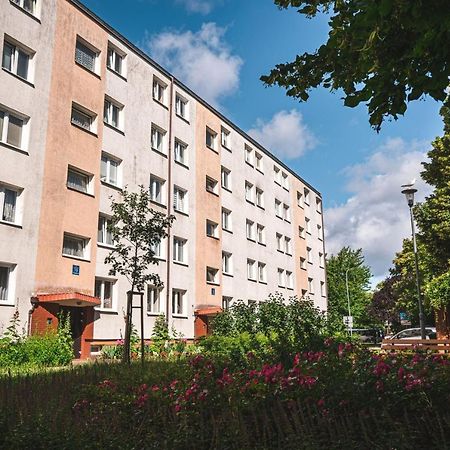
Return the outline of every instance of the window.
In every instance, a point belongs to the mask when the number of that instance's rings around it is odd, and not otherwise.
[[[305,218],[306,233],[311,234],[311,225],[310,220],[309,218]]]
[[[172,314],[175,316],[187,316],[186,297],[186,290],[174,289],[172,291]]]
[[[206,146],[211,149],[214,150],[216,149],[216,138],[217,134],[213,131],[207,127],[206,130]]]
[[[286,271],[286,287],[289,289],[293,289],[293,277],[292,272],[288,271]]]
[[[292,252],[291,239],[287,237],[284,238],[285,242],[285,253],[288,255],[292,255]]]
[[[263,225],[259,224],[258,223],[256,228],[257,236],[257,240],[259,244],[265,244],[265,228]]]
[[[217,223],[207,220],[206,223],[206,233],[208,237],[218,238],[218,227]]]
[[[232,229],[231,215],[231,211],[224,208],[222,208],[222,227],[224,230],[231,231]]]
[[[321,199],[317,198],[316,199],[316,208],[317,212],[321,213],[322,211],[322,203]]]
[[[288,205],[284,204],[283,205],[283,217],[285,221],[290,222],[291,218],[290,217],[290,209]]]
[[[71,118],[71,123],[74,125],[84,129],[88,131],[95,132],[95,115],[89,112],[84,108],[80,106],[73,103],[72,105]]]
[[[317,227],[317,235],[319,240],[323,240],[322,228],[321,225],[318,224]]]
[[[0,109],[0,142],[3,142],[19,148],[23,148],[23,134],[25,126],[25,119],[19,117],[15,114],[10,112],[5,109]]]
[[[224,148],[229,149],[230,149],[230,132],[224,128],[222,126],[221,131],[221,144]]]
[[[252,221],[248,219],[246,221],[246,233],[247,239],[254,241],[255,241],[255,223]]]
[[[275,213],[277,217],[282,218],[282,204],[279,200],[275,199]]]
[[[253,157],[253,150],[250,146],[246,145],[245,144],[244,151],[245,162],[253,166],[254,162]]]
[[[282,240],[283,236],[281,234],[277,233],[276,234],[277,250],[281,252],[283,252],[283,247]]]
[[[230,191],[231,189],[231,171],[228,169],[222,166],[221,171],[221,177],[222,187]]]
[[[325,288],[325,284],[322,280],[320,283],[320,292],[322,297],[325,297],[326,295]]]
[[[37,15],[37,0],[12,0],[13,2],[22,8],[26,11],[33,15]]]
[[[245,199],[249,202],[254,203],[254,185],[247,181],[245,183]]]
[[[112,234],[110,230],[112,223],[111,219],[104,215],[99,215],[98,223],[98,227],[97,242],[104,245],[113,246],[113,241]]]
[[[178,94],[176,94],[175,103],[175,113],[179,116],[187,120],[188,118],[188,100],[184,98]]]
[[[113,293],[115,281],[97,278],[95,280],[95,296],[99,298],[101,302],[100,308],[102,309],[113,310]]]
[[[307,291],[306,289],[302,289],[301,292],[301,297],[302,299],[306,297],[307,295]]]
[[[18,202],[21,191],[8,185],[9,186],[1,185],[0,183],[0,212],[1,214],[0,219],[5,222],[18,224],[20,221],[20,214],[18,210]]]
[[[287,190],[289,190],[289,186],[288,175],[286,173],[282,172],[282,187]]]
[[[163,303],[161,300],[161,289],[151,285],[147,285],[147,314],[160,314],[164,312]]]
[[[219,284],[218,277],[218,269],[217,269],[210,267],[206,267],[206,279],[207,283],[218,284]]]
[[[313,295],[314,293],[314,285],[313,280],[312,278],[308,278],[308,287],[309,293]]]
[[[0,302],[4,303],[6,302],[10,303],[14,303],[14,294],[13,290],[14,284],[14,266],[0,263]]]
[[[255,151],[255,165],[256,169],[262,173],[263,173],[263,158],[261,154]]]
[[[164,180],[153,175],[151,175],[150,180],[150,200],[160,204],[164,204],[164,188],[165,182]]]
[[[122,123],[123,122],[122,117],[123,109],[123,105],[121,105],[109,98],[105,98],[104,105],[104,122],[109,125],[115,128],[119,129],[123,128]]]
[[[222,252],[222,272],[227,275],[231,275],[232,273],[232,254],[227,252]]]
[[[67,233],[64,233],[62,254],[65,256],[78,257],[76,258],[88,259],[89,255],[88,249],[89,239],[72,235]]]
[[[299,237],[303,238],[304,240],[305,238],[305,228],[300,226],[299,227]]]
[[[217,186],[218,182],[212,178],[208,176],[206,176],[206,190],[211,193],[215,194],[219,193],[216,191],[218,191]]]
[[[159,79],[155,77],[153,77],[153,99],[164,105],[166,104],[166,92],[167,84],[163,82]]]
[[[90,45],[78,38],[76,43],[75,56],[75,61],[87,69],[95,73],[96,71],[96,62],[98,54],[98,51],[94,50]]]
[[[123,76],[125,72],[124,67],[124,61],[125,55],[117,49],[111,45],[108,46],[107,61],[107,67],[117,73]]]
[[[186,166],[188,165],[188,161],[187,144],[184,143],[176,139],[175,138],[174,153],[174,157],[175,161],[182,164]]]
[[[262,283],[267,283],[266,268],[266,264],[262,263],[263,262],[258,262],[258,281]]]
[[[306,268],[306,259],[302,257],[300,257],[300,268],[306,270],[307,266]]]
[[[5,36],[3,51],[2,67],[8,71],[26,80],[30,81],[30,61],[32,57],[30,51],[26,50],[22,47],[18,45],[8,41]]]
[[[186,213],[188,212],[188,200],[187,191],[177,186],[174,186],[173,201],[173,206],[175,211]]]
[[[281,185],[281,172],[279,168],[275,166],[274,167],[274,180],[277,184]]]
[[[258,188],[256,188],[256,205],[261,208],[264,208],[264,193],[262,189]]]
[[[102,182],[110,184],[116,186],[120,186],[119,177],[119,171],[120,161],[103,152],[101,159],[100,178]]]
[[[176,262],[183,263],[187,263],[187,240],[178,237],[174,237],[173,240],[173,261]]]
[[[256,281],[255,265],[255,261],[250,259],[247,259],[247,275],[249,280],[253,280]]]
[[[306,248],[307,254],[307,259],[308,263],[312,263],[313,262],[312,259],[312,249],[309,247]]]
[[[160,240],[150,244],[150,247],[153,252],[153,256],[157,259],[163,259],[163,248]]]
[[[297,193],[297,204],[298,206],[303,208],[303,197],[302,193],[298,192]]]
[[[67,186],[68,188],[76,190],[80,192],[85,193],[91,194],[91,187],[92,175],[82,172],[69,166],[67,176]]]
[[[304,203],[308,205],[309,205],[310,201],[310,193],[309,189],[305,188],[304,191]]]
[[[227,296],[223,296],[222,299],[222,309],[225,310],[229,309],[231,304],[232,298],[232,297]]]
[[[165,138],[166,132],[160,128],[153,124],[152,123],[151,130],[151,149],[160,153],[164,154],[166,153],[165,148]]]
[[[281,287],[285,287],[285,279],[284,270],[279,268],[278,269],[278,286]]]
[[[319,264],[322,269],[325,265],[324,257],[323,253],[319,252]]]

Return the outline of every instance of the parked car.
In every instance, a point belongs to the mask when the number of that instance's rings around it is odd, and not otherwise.
[[[373,344],[377,344],[381,342],[383,338],[384,334],[382,330],[378,328],[372,328],[360,329],[356,328],[352,330],[352,334],[357,335],[362,343]]]
[[[390,337],[385,337],[388,339],[421,339],[421,328],[410,328],[401,331],[394,335]],[[436,339],[436,327],[426,327],[425,330],[426,335],[426,339]]]

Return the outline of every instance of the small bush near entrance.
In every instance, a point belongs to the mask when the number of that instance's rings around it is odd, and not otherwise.
[[[20,335],[17,330],[18,314],[16,311],[11,322],[4,335],[0,340],[0,368],[6,369],[15,367],[18,368],[22,366],[53,367],[62,366],[70,364],[73,358],[73,343],[70,332],[70,322],[69,317],[60,317],[58,329],[56,331],[49,329],[42,335],[34,335],[27,337]]]

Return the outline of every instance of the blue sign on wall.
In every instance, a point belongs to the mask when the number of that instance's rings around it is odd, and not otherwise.
[[[79,276],[80,274],[80,266],[78,265],[72,265],[72,275]]]

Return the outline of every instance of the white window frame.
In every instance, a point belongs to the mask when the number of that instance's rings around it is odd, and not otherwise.
[[[255,152],[255,167],[259,172],[264,173],[263,160],[263,155],[260,153],[256,151]]]
[[[289,205],[285,204],[283,204],[283,220],[285,220],[287,222],[291,222],[290,209]]]
[[[233,274],[232,253],[224,251],[222,251],[222,272],[224,275],[228,275],[232,276]]]
[[[114,247],[114,243],[111,235],[111,242],[107,242],[109,233],[108,230],[108,226],[111,222],[111,217],[105,214],[100,213],[98,218],[97,241],[98,245],[112,248]],[[101,239],[99,235],[102,235]]]
[[[188,204],[188,191],[176,185],[174,185],[173,194],[173,205],[174,211],[179,212],[186,214],[188,214],[188,209],[189,211]]]
[[[16,277],[17,267],[15,264],[8,263],[4,262],[0,262],[0,268],[5,269],[6,271],[6,292],[0,290],[0,293],[4,292],[2,296],[5,298],[0,298],[0,305],[6,305],[10,306],[15,304]]]
[[[154,258],[160,260],[165,260],[164,251],[165,246],[163,244],[162,240],[158,240],[160,241],[156,241],[151,244],[150,243],[150,248],[151,248],[154,254]]]
[[[317,224],[317,232],[318,238],[321,242],[323,239],[322,226],[319,224]]]
[[[313,264],[312,249],[313,248],[307,247],[306,248],[307,258],[307,262],[311,264]]]
[[[173,239],[173,262],[183,264],[187,264],[188,262],[188,256],[187,239],[182,238],[180,237],[174,236]]]
[[[256,235],[258,244],[265,245],[266,243],[265,227],[263,225],[259,224],[257,224],[256,229]]]
[[[230,146],[230,138],[231,134],[230,131],[223,127],[221,127],[221,146],[226,149],[230,151],[231,151]]]
[[[0,116],[3,116],[2,122],[4,123],[2,127],[0,123],[0,142],[1,142],[12,147],[24,150],[26,149],[28,140],[28,126],[29,118],[21,114],[7,108],[0,104]],[[9,125],[13,120],[19,122],[21,122],[20,127],[20,145],[18,146],[11,142],[9,138],[10,134]]]
[[[165,198],[166,194],[165,189],[165,185],[166,181],[163,179],[155,175],[151,174],[150,177],[150,184],[149,188],[150,194],[150,199],[151,201],[160,205],[165,205],[166,203]],[[159,195],[158,197],[157,190],[153,187],[159,185]]]
[[[311,295],[314,295],[314,279],[312,278],[308,278],[308,290]]]
[[[158,287],[148,284],[146,290],[147,298],[146,305],[147,311],[147,315],[152,316],[157,316],[165,313],[165,303],[163,299],[162,293],[163,289],[162,287]]]
[[[108,43],[107,56],[107,68],[124,78],[126,77],[126,54],[121,50],[111,43]],[[117,61],[120,61],[120,67],[117,71],[116,65]]]
[[[276,217],[280,218],[281,219],[283,218],[282,213],[283,215],[283,206],[282,202],[277,199],[275,199],[275,213]]]
[[[172,317],[187,318],[188,315],[187,310],[187,291],[182,289],[174,288],[172,290]],[[176,304],[180,306],[180,309],[174,307]],[[179,301],[177,301],[178,299],[179,297]]]
[[[98,75],[100,71],[99,63],[99,59],[100,51],[87,41],[81,37],[77,35],[75,50],[75,54],[74,59],[76,63],[84,68],[89,71]],[[85,64],[82,60],[77,59],[77,50],[79,45],[84,47],[93,54],[93,66],[91,69],[90,65]]]
[[[309,207],[310,203],[310,190],[306,188],[304,188],[304,204],[308,205]]]
[[[292,255],[292,243],[290,238],[286,236],[284,237],[285,245],[285,253],[288,255]]]
[[[63,233],[62,256],[80,260],[89,261],[90,257],[90,240],[88,237],[80,236],[71,233],[65,232]],[[64,243],[66,238],[75,241],[79,241],[82,245],[82,256],[75,255],[68,253],[64,253]]]
[[[259,262],[258,263],[258,282],[266,284],[267,282],[267,268],[265,263]]]
[[[221,214],[222,224],[222,229],[231,232],[232,230],[232,222],[231,215],[232,211],[225,208],[222,208]]]
[[[257,281],[257,275],[255,272],[255,267],[256,261],[248,258],[247,261],[247,276],[248,280],[255,281]]]
[[[176,138],[175,137],[174,148],[174,158],[175,162],[176,162],[183,165],[187,167],[188,165],[188,145],[180,140]]]
[[[115,312],[117,309],[116,292],[117,280],[113,279],[106,278],[100,277],[95,277],[95,294],[97,294],[97,283],[100,283],[100,292],[98,296],[102,302],[96,309],[103,312]],[[109,283],[111,291],[110,290],[111,300],[111,307],[105,307],[105,283]]]
[[[276,233],[276,237],[277,251],[284,253],[284,249],[282,241],[283,241],[283,235],[279,233]]]
[[[227,310],[230,308],[233,297],[227,296],[222,296],[222,310]]]
[[[322,200],[320,198],[316,197],[316,210],[320,215],[322,212]]]
[[[218,224],[212,221],[207,219],[206,222],[206,236],[209,237],[218,239]],[[212,233],[208,233],[208,227],[211,227],[212,231]]]
[[[289,191],[289,183],[288,174],[282,171],[281,174],[281,184],[284,189],[288,191]]]
[[[80,105],[72,101],[71,116],[71,124],[82,130],[90,132],[96,134],[97,130],[97,118],[96,114],[92,112]],[[89,123],[88,126],[83,125],[74,118],[74,112],[88,119]]]
[[[285,273],[286,281],[286,288],[289,289],[293,289],[294,287],[293,278],[293,274],[291,271],[287,271],[286,269]]]
[[[219,269],[208,266],[206,268],[206,283],[209,284],[219,285]]]
[[[152,122],[151,129],[151,149],[156,152],[165,155],[167,154],[166,147],[167,149],[166,141],[166,137],[167,133],[165,130],[153,123]]]
[[[245,181],[245,199],[246,201],[251,203],[254,204],[255,200],[254,202],[255,193],[254,195],[255,190],[255,186],[251,183],[247,181]]]
[[[286,286],[285,277],[285,273],[284,269],[279,268],[277,269],[278,279],[278,287],[280,287],[285,288]]]
[[[231,170],[227,169],[226,167],[222,166],[221,169],[221,184],[222,188],[227,189],[225,190],[231,191],[232,189]]]
[[[122,183],[122,178],[121,167],[122,161],[119,159],[105,152],[102,152],[101,158],[100,181],[111,186],[120,187]],[[112,178],[112,167],[115,165],[116,171],[116,183]]]
[[[324,268],[325,267],[325,263],[324,254],[321,252],[319,252],[319,266],[320,268]]]
[[[246,163],[253,167],[254,165],[254,151],[252,147],[246,144],[244,146],[244,159]]]
[[[123,117],[123,112],[124,106],[115,100],[108,96],[105,96],[104,103],[104,113],[103,120],[104,118],[104,123],[116,129],[123,131],[123,126],[124,122]],[[115,124],[113,123],[113,119],[115,111],[117,111],[117,123]]]
[[[246,234],[247,240],[255,241],[256,242],[255,223],[255,222],[249,219],[246,219]]]
[[[32,83],[34,78],[34,58],[35,52],[9,36],[5,34],[3,46],[2,61],[2,66],[5,70],[30,83]],[[19,66],[18,62],[20,57],[26,57],[27,65],[26,72],[27,72],[25,77],[18,73]],[[5,61],[5,48],[8,44],[12,48],[11,57],[11,66],[6,68]]]
[[[0,182],[0,223],[20,226],[22,224],[23,212],[23,189],[16,186],[14,186]],[[7,196],[12,195],[9,193],[13,193],[15,195],[14,200],[13,210],[12,212],[13,216],[12,220],[8,220],[11,218],[11,211],[7,210],[6,200]]]
[[[167,105],[167,83],[163,82],[162,80],[155,76],[153,76],[152,92],[152,96],[153,100],[165,106]]]
[[[299,226],[299,237],[303,239],[307,238],[306,237],[305,234],[305,228],[301,226]]]
[[[276,166],[274,166],[274,182],[281,186],[281,169]]]
[[[300,268],[304,270],[307,270],[307,262],[306,258],[302,257],[300,257]]]
[[[35,17],[39,18],[39,12],[40,14],[39,8],[40,4],[40,0],[9,0],[13,3],[28,13]],[[30,9],[27,7],[27,3],[31,4],[32,8]]]
[[[256,206],[258,206],[260,208],[264,209],[265,205],[264,198],[264,191],[261,189],[257,187],[256,188],[256,195],[255,193]]]
[[[66,187],[71,190],[85,194],[92,195],[94,194],[94,190],[93,175],[78,168],[69,165],[67,170]],[[69,184],[69,173],[85,178],[87,180],[86,185],[86,190],[80,189],[77,187]]]
[[[303,208],[304,205],[303,200],[303,194],[301,192],[297,191],[297,205],[301,208]]]
[[[305,226],[306,232],[307,234],[311,234],[311,220],[309,218],[305,217]]]
[[[217,133],[210,128],[208,127],[206,127],[205,136],[205,143],[206,147],[214,151],[217,151]],[[211,141],[209,145],[208,142],[208,136],[212,137],[211,138]]]
[[[177,116],[183,118],[183,119],[188,121],[189,119],[189,101],[183,96],[177,92],[175,96],[175,112]]]
[[[206,176],[205,183],[205,188],[207,192],[218,195],[218,181],[213,178],[209,176]]]
[[[324,281],[320,281],[320,292],[322,297],[326,297],[325,283]]]

